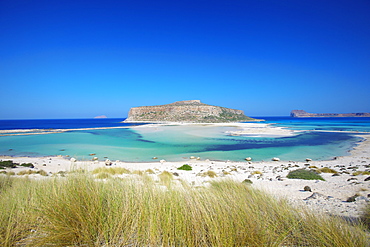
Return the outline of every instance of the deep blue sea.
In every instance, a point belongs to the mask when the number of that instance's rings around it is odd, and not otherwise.
[[[356,132],[365,132],[370,134],[370,118],[302,118],[280,117],[255,117],[266,120],[261,124],[268,123],[276,126],[290,128],[294,130],[304,130],[299,135],[284,137],[262,137],[232,136],[224,133],[232,127],[189,126],[135,127],[139,124],[120,123],[125,119],[89,119],[35,120],[0,120],[0,130],[55,129],[81,129],[61,133],[11,136],[0,132],[0,155],[23,156],[52,156],[59,155],[73,157],[86,160],[91,159],[90,154],[94,153],[96,157],[102,160],[106,159],[139,162],[152,161],[153,156],[170,161],[187,160],[191,155],[202,159],[242,161],[247,157],[252,157],[255,161],[269,160],[273,157],[278,157],[283,160],[303,161],[306,157],[318,160],[332,159],[336,156],[348,155],[348,152],[362,139],[355,136]],[[124,127],[126,128],[103,129],[92,129],[102,127]]]

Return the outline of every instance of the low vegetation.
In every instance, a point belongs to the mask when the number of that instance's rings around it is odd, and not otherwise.
[[[335,170],[327,167],[322,167],[324,168],[317,169],[316,172],[321,173],[329,173],[335,174],[339,173]]]
[[[177,184],[164,188],[145,176],[133,176],[122,179],[108,179],[103,182],[87,174],[73,173],[64,178],[58,177],[40,180],[0,175],[0,246],[209,246],[366,246],[369,240],[363,225],[351,225],[339,218],[294,208],[286,200],[278,200],[243,183],[230,180],[212,181],[209,186],[197,189],[186,183],[180,183],[170,180],[169,184]]]
[[[364,175],[370,175],[370,171],[356,171],[352,173],[353,176]]]
[[[18,165],[17,163],[13,163],[13,161],[0,161],[0,167],[1,169],[10,168],[16,168],[17,164]]]
[[[128,169],[121,167],[112,167],[108,168],[104,167],[100,167],[95,169],[92,171],[92,174],[106,173],[112,175],[130,174],[131,173]]]
[[[207,177],[213,178],[217,177],[217,176],[216,172],[210,170],[208,171],[197,174],[202,177],[206,177],[209,176]]]
[[[7,161],[0,161],[0,169],[11,168],[16,168],[18,166],[33,168],[34,168],[34,165],[31,163],[21,163],[23,164],[16,163],[12,162],[14,161],[9,160]]]
[[[313,171],[304,169],[299,169],[291,171],[290,171],[287,176],[287,178],[292,179],[296,179],[313,180],[320,180],[325,181],[321,176]]]
[[[182,165],[183,166],[176,168],[179,170],[184,170],[188,171],[192,170],[192,167],[190,165],[186,164]]]

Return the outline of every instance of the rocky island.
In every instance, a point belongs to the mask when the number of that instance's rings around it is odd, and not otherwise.
[[[293,117],[297,118],[312,117],[370,117],[370,113],[309,113],[303,110],[292,110],[290,116]]]
[[[153,106],[148,106],[134,107],[130,109],[128,117],[124,122],[148,122],[152,123],[165,122],[175,122],[198,123],[219,123],[253,121],[257,120],[244,115],[244,111],[217,106],[210,105],[202,103],[200,100],[188,100],[186,101],[178,101],[170,104]]]

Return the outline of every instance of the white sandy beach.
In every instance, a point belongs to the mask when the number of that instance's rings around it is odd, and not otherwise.
[[[367,203],[370,192],[370,181],[364,181],[370,175],[352,175],[354,171],[370,171],[370,141],[366,135],[358,135],[365,139],[351,151],[349,156],[338,157],[334,160],[320,161],[275,161],[253,162],[253,156],[252,161],[238,162],[205,160],[195,157],[177,162],[169,162],[157,160],[145,163],[135,163],[116,161],[112,161],[111,167],[124,167],[131,171],[138,170],[144,171],[148,169],[154,170],[155,174],[149,174],[155,179],[163,171],[175,172],[175,180],[184,180],[195,186],[206,186],[210,180],[230,178],[241,182],[246,179],[250,179],[254,183],[250,186],[261,189],[278,197],[284,197],[298,206],[304,206],[331,214],[349,217],[357,217],[361,212],[362,207]],[[96,168],[106,166],[104,161],[78,161],[72,162],[69,157],[4,157],[0,160],[12,160],[16,163],[32,163],[36,167],[31,170],[45,170],[51,177],[61,171],[67,172],[72,170],[81,168],[90,171]],[[296,134],[296,132],[288,129],[273,127],[267,124],[255,123],[222,124],[235,128],[228,134],[239,135],[278,136]],[[306,168],[310,166],[315,166],[319,168],[326,167],[336,170],[340,176],[334,176],[330,173],[321,173],[322,177],[327,181],[311,180],[289,179],[285,178],[290,171],[300,168]],[[213,171],[217,174],[216,178],[198,176],[205,171]],[[176,170],[185,163],[193,167],[192,171]],[[139,126],[135,128],[145,128],[154,130],[160,124]],[[17,173],[23,170],[27,170],[31,168],[19,167],[8,170]],[[355,202],[346,202],[347,199],[355,194],[359,195]],[[309,186],[313,192],[303,190],[304,186]],[[29,177],[46,178],[39,175],[29,175]],[[136,175],[119,175],[123,176],[138,176]]]

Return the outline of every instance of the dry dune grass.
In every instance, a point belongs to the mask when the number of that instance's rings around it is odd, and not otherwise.
[[[351,225],[338,218],[321,215],[293,208],[285,201],[276,199],[243,183],[227,180],[211,182],[209,187],[194,188],[185,182],[179,183],[164,173],[159,184],[146,175],[122,178],[111,178],[104,181],[94,179],[92,175],[75,173],[65,178],[53,178],[38,180],[23,179],[0,176],[0,246],[23,245],[28,246],[204,246],[365,246],[368,242],[366,231],[362,225]]]

